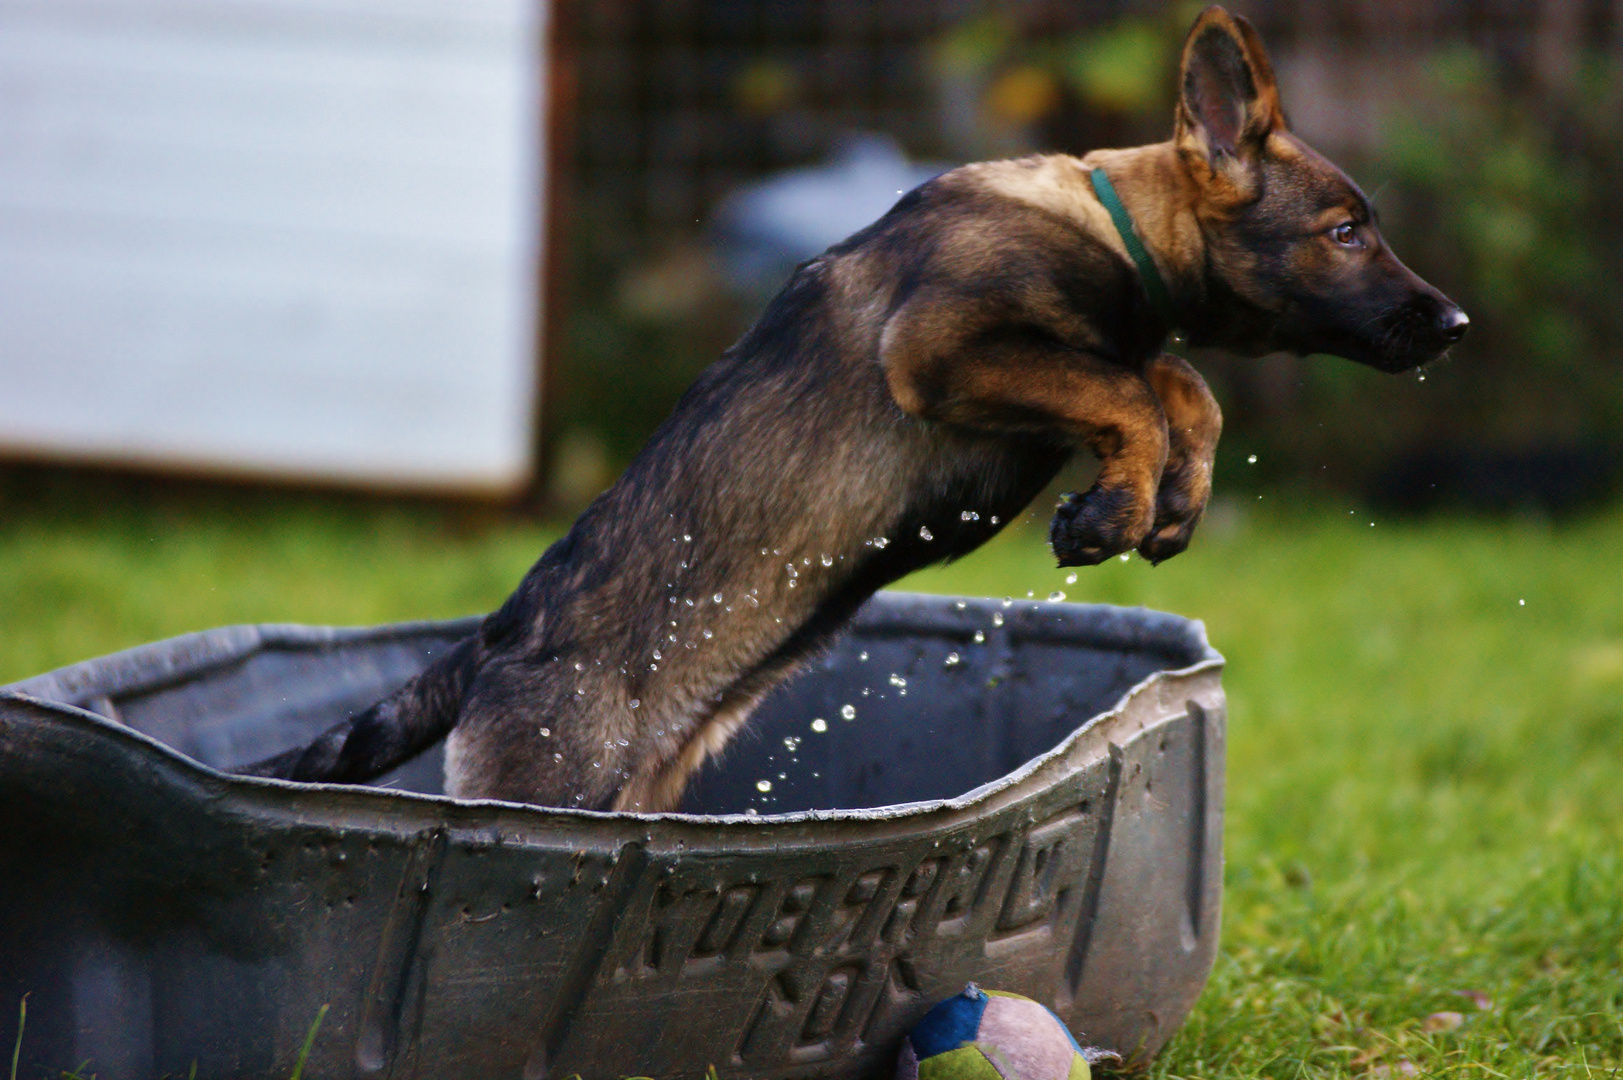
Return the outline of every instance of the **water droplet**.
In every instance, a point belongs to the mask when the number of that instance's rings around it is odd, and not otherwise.
[[[629,741],[623,738],[617,740],[617,744],[621,747],[629,747]]]
[[[869,653],[865,651],[860,652],[858,657],[859,661],[866,662],[869,658]]]
[[[788,588],[796,588],[798,583],[797,580],[791,579],[788,583]]]
[[[683,534],[682,538],[684,542],[691,542],[692,538],[690,534]]]
[[[585,692],[584,688],[578,688],[575,695],[583,697],[585,696]]]
[[[723,594],[717,593],[712,596],[712,602],[716,604],[723,604]]]
[[[1419,371],[1417,377],[1417,381],[1422,382],[1426,381],[1426,375],[1424,371]]]
[[[630,700],[629,705],[631,709],[636,709],[640,707],[640,699],[634,698]]]
[[[659,666],[655,663],[650,663],[649,668],[650,671],[657,671]]]
[[[712,631],[708,629],[702,630],[702,636],[705,640],[709,640],[713,639],[714,635]]]
[[[958,666],[961,662],[961,656],[956,652],[949,652],[944,659],[944,666],[948,668]]]
[[[978,521],[980,518],[979,513],[971,511],[962,511],[960,515],[960,520],[965,522]]]
[[[1034,598],[1034,590],[1028,590],[1026,594],[1026,598],[1030,599]]]
[[[933,540],[933,535],[927,526],[921,526],[919,533],[920,538],[926,541],[930,541]]]
[[[1130,557],[1130,553],[1122,553],[1119,557],[1121,562],[1128,562]]]
[[[995,526],[1000,524],[1000,520],[998,516],[994,515],[990,517],[990,524]]]
[[[660,650],[657,649],[653,651],[652,656],[654,660],[658,660],[663,658]]]
[[[994,612],[992,615],[992,625],[995,627],[1001,627],[1004,623],[1004,617],[1002,612]]]
[[[830,567],[833,565],[834,561],[833,557],[827,554],[823,554],[820,558],[821,564],[825,567]]]
[[[823,733],[827,731],[827,722],[822,718],[816,718],[810,724],[811,730],[817,733]]]
[[[578,661],[574,663],[574,670],[580,672],[584,670],[584,664]]]
[[[693,607],[695,602],[691,599],[684,599],[684,603],[686,606]]]
[[[771,791],[773,786],[771,780],[763,779],[756,782],[756,786],[757,790],[762,793],[767,793]]]
[[[696,644],[691,641],[684,643],[684,648],[691,650],[696,649]]]
[[[1049,594],[1048,599],[1051,602],[1058,602],[1066,600],[1066,594],[1062,591],[1057,590]]]
[[[1013,601],[1011,597],[1005,596],[1002,601],[1002,607],[1008,608],[1012,605]]]
[[[959,600],[954,605],[955,609],[961,611],[966,609],[967,605],[965,601]]]
[[[985,632],[978,630],[973,634],[973,641],[978,644],[985,643]]]
[[[882,536],[875,538],[874,543],[875,548],[884,549],[888,544],[888,538]]]
[[[1249,464],[1253,464],[1257,463],[1258,459],[1257,455],[1253,453],[1248,456],[1247,461]]]
[[[856,713],[855,707],[849,703],[841,707],[840,712],[843,719],[848,720],[854,720]]]
[[[789,752],[793,753],[797,751],[801,741],[801,737],[789,736],[783,739],[784,745]]]
[[[563,762],[563,755],[559,752],[555,752],[553,756],[555,762]]]
[[[539,728],[539,734],[545,738],[549,738],[551,734],[550,728],[543,726]]]
[[[1525,599],[1523,598],[1524,599],[1519,599],[1518,604],[1519,602],[1519,606],[1525,606]]]
[[[892,673],[889,677],[889,684],[895,687],[905,687],[907,684],[906,679],[896,674]]]
[[[1072,572],[1066,576],[1065,583],[1068,585],[1075,585],[1078,579],[1078,573]]]

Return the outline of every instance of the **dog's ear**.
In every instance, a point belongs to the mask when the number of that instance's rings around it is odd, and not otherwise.
[[[1272,69],[1258,34],[1248,21],[1215,5],[1200,13],[1183,48],[1175,141],[1200,178],[1219,182],[1239,198],[1245,198],[1254,186],[1254,167],[1264,151],[1269,134],[1286,126]]]

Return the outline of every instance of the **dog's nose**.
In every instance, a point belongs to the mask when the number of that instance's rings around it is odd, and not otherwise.
[[[1470,320],[1464,311],[1456,306],[1450,305],[1440,316],[1439,325],[1443,339],[1450,344],[1458,342],[1465,334],[1469,328]]]

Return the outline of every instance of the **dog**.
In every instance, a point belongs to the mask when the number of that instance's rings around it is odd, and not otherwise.
[[[1381,238],[1369,200],[1344,173],[1289,132],[1267,54],[1250,23],[1215,6],[1199,14],[1184,45],[1173,138],[1151,146],[966,165],[908,192],[880,220],[800,267],[747,333],[694,383],[626,471],[537,562],[502,608],[402,689],[304,746],[249,768],[249,773],[304,781],[365,782],[447,736],[446,790],[455,796],[594,809],[661,811],[676,807],[689,777],[745,723],[758,701],[826,643],[874,591],[918,568],[977,549],[1023,510],[1079,448],[1101,460],[1096,484],[1060,500],[1049,533],[1060,566],[1090,565],[1133,549],[1154,563],[1185,551],[1209,497],[1222,414],[1199,373],[1163,348],[1175,327],[1193,344],[1242,353],[1331,353],[1393,373],[1433,360],[1465,334],[1467,315],[1400,262]]]

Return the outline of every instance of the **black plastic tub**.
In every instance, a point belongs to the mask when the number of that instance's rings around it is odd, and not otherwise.
[[[1221,664],[1198,623],[1143,610],[881,594],[826,658],[773,696],[723,759],[702,773],[680,815],[602,814],[443,798],[432,754],[369,789],[253,780],[220,771],[296,743],[394,687],[474,625],[473,620],[352,630],[275,626],[226,628],[160,642],[15,684],[0,692],[0,1017],[30,995],[20,1077],[89,1064],[106,1080],[165,1076],[286,1077],[324,1004],[305,1076],[458,1078],[657,1077],[875,1077],[888,1075],[900,1038],[933,1002],[971,981],[1043,999],[1090,1041],[1141,1059],[1153,1055],[1184,1020],[1212,965],[1219,923],[1224,727]]]

